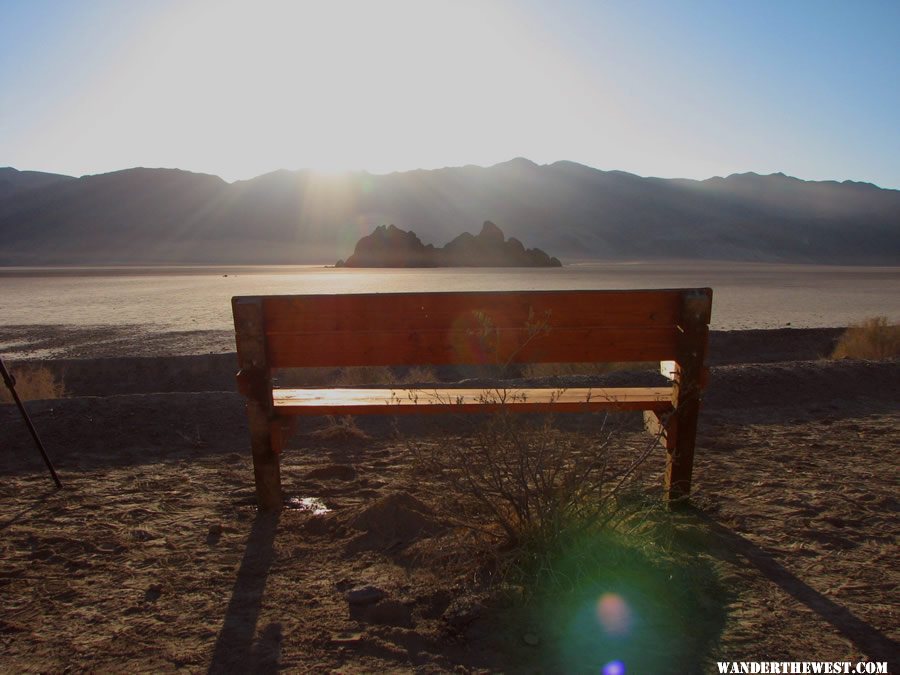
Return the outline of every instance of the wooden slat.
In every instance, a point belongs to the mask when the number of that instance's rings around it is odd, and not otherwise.
[[[672,410],[672,387],[633,387],[629,388],[571,388],[567,389],[535,388],[488,389],[480,388],[371,388],[275,389],[273,394],[275,408],[280,415],[340,415],[491,412],[502,409],[518,412],[585,412],[603,410],[650,410],[664,412]]]
[[[309,367],[332,366],[481,364],[578,362],[655,361],[675,358],[678,334],[676,326],[653,328],[558,328],[537,336],[522,330],[502,330],[484,335],[463,331],[410,331],[398,328],[392,330],[297,334],[271,334],[267,336],[270,367]]]
[[[678,322],[682,296],[688,289],[669,290],[483,292],[270,296],[263,297],[267,333],[291,333],[372,330],[388,330],[401,326],[410,330],[454,329],[461,330],[480,328],[480,316],[487,317],[497,328],[523,328],[527,321],[546,322],[552,327],[591,327],[610,326],[655,327],[673,325]]]

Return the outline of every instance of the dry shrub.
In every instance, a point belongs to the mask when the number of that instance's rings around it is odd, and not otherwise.
[[[418,484],[431,486],[430,499],[440,519],[457,527],[444,539],[433,540],[431,550],[420,547],[416,553],[451,567],[456,578],[467,579],[486,602],[498,632],[508,634],[511,654],[520,654],[523,633],[536,632],[545,646],[529,656],[534,672],[593,672],[614,653],[636,672],[695,672],[708,656],[723,630],[731,597],[719,580],[715,566],[692,546],[684,546],[679,531],[700,529],[692,515],[667,511],[660,501],[644,494],[637,470],[658,445],[657,438],[629,457],[610,416],[604,420],[603,431],[582,435],[562,433],[547,421],[500,412],[469,437],[423,441],[410,446],[416,459]],[[631,617],[639,617],[640,629],[631,631]],[[671,626],[690,625],[689,636]],[[706,545],[705,531],[693,540]]]
[[[491,544],[513,549],[527,541],[551,542],[563,531],[593,526],[608,521],[611,506],[659,441],[655,439],[625,466],[620,462],[611,463],[613,429],[606,416],[600,431],[584,436],[563,433],[552,426],[552,418],[545,417],[537,421],[502,411],[493,415],[473,433],[447,443],[433,444],[407,441],[418,469],[446,488],[438,494],[440,512],[455,524],[479,532]]]
[[[16,391],[22,401],[54,399],[65,397],[65,390],[63,382],[57,379],[49,368],[43,365],[19,364],[10,368],[10,373],[16,380]],[[0,404],[14,403],[12,396],[4,384],[0,383]]]
[[[348,440],[365,440],[371,437],[365,432],[357,427],[354,418],[351,416],[340,417],[326,416],[326,426],[320,429],[310,432],[309,436],[321,440],[337,441]]]
[[[880,316],[868,319],[859,324],[851,325],[840,338],[831,357],[837,359],[847,358],[856,359],[882,360],[900,357],[900,325],[889,323],[887,317]]]

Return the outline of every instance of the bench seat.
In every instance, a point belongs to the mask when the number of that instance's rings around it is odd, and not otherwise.
[[[587,412],[607,410],[648,410],[659,413],[670,412],[673,408],[673,386],[655,387],[601,388],[499,388],[495,389],[442,387],[400,388],[315,388],[273,389],[273,405],[280,415],[350,415],[419,413],[492,412],[503,409],[512,412]]]

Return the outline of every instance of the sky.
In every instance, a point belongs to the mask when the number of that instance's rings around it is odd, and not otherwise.
[[[523,156],[541,164],[566,160],[648,176],[701,178],[738,172],[785,173],[807,179],[859,180],[900,189],[900,0],[612,0],[439,0],[0,0],[0,165],[83,176],[137,166],[182,168],[240,180],[278,169],[367,170],[376,173],[469,164],[488,165]]]

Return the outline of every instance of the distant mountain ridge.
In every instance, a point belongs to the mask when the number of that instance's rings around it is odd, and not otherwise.
[[[565,160],[544,166],[519,158],[489,167],[468,166],[377,175],[357,171],[327,177],[310,171],[277,171],[230,184],[215,176],[172,169],[137,168],[77,178],[8,168],[0,170],[0,265],[78,264],[229,263],[248,264],[327,263],[349,256],[356,241],[375,227],[392,223],[431,241],[447,241],[473,224],[488,220],[502,224],[510,236],[553,253],[564,260],[697,259],[900,265],[900,191],[849,181],[806,181],[781,174],[762,175],[747,173],[702,180],[647,178],[620,171],[603,171]]]
[[[19,192],[76,179],[70,176],[36,171],[20,171],[11,167],[0,167],[0,200]]]

